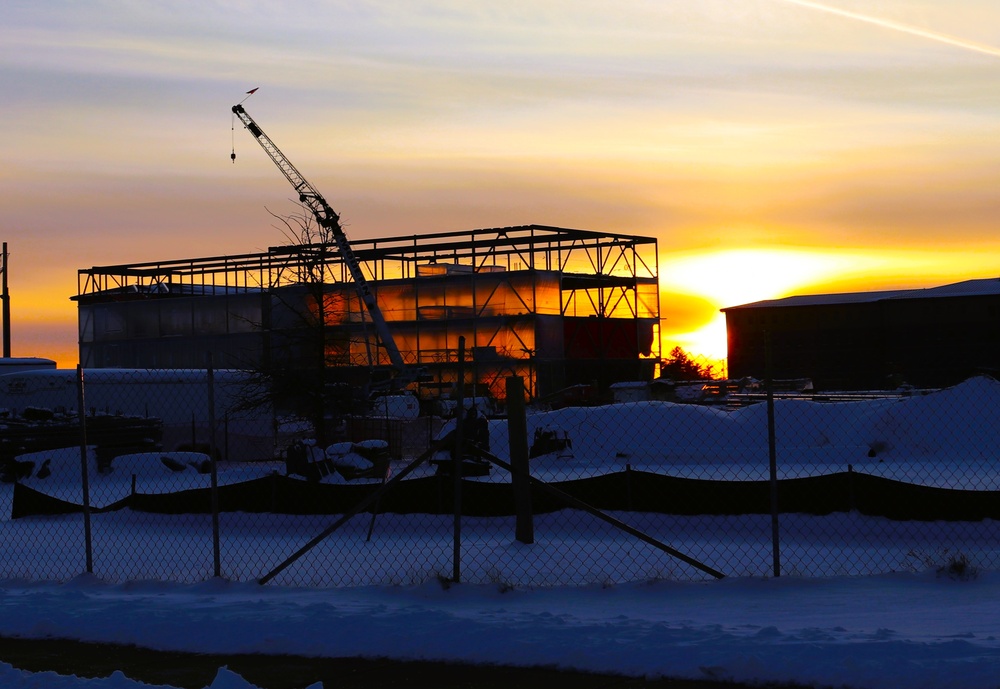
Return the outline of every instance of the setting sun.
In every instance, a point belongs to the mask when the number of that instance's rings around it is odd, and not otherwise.
[[[807,285],[824,282],[835,276],[858,270],[867,270],[877,265],[878,260],[853,254],[803,249],[771,249],[749,248],[725,250],[703,253],[671,256],[660,265],[661,285],[666,289],[700,295],[721,307],[784,296]]]
[[[775,0],[762,3],[646,3],[625,1],[612,6],[515,3],[500,10],[467,4],[454,12],[428,12],[425,6],[363,4],[365,12],[331,4],[316,8],[307,26],[275,8],[248,13],[162,12],[155,3],[132,3],[113,27],[88,3],[15,3],[4,17],[7,143],[0,201],[0,224],[10,245],[13,355],[48,356],[69,367],[79,359],[75,279],[80,268],[185,257],[239,255],[282,243],[270,213],[292,201],[272,165],[232,123],[231,105],[255,89],[251,107],[342,216],[352,241],[529,223],[651,237],[658,240],[662,353],[681,345],[691,356],[725,360],[727,335],[720,308],[791,295],[925,287],[996,274],[998,197],[993,184],[1000,166],[994,82],[1000,5],[966,0],[880,3],[877,12],[856,1]]]
[[[853,254],[803,249],[756,249],[749,248],[671,256],[660,263],[660,280],[662,289],[678,296],[696,295],[713,306],[712,312],[704,314],[706,320],[688,332],[674,332],[666,315],[664,351],[668,353],[674,344],[699,357],[714,361],[723,360],[726,356],[725,317],[718,310],[729,306],[785,296],[813,285],[830,281],[834,277],[860,270],[870,270],[878,265],[878,259]],[[664,303],[661,308],[664,314],[670,314],[672,304]]]
[[[829,293],[933,286],[969,277],[980,277],[996,273],[991,252],[846,249],[801,248],[751,248],[672,254],[661,258],[660,268],[662,331],[662,350],[665,355],[676,345],[692,355],[716,365],[716,370],[723,370],[726,356],[726,321],[719,309],[758,301],[808,293]],[[678,302],[697,300],[701,308],[678,307]]]

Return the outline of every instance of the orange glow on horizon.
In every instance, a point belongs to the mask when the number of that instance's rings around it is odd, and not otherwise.
[[[431,11],[422,3],[316,3],[308,23],[274,3],[257,3],[253,12],[212,12],[193,5],[166,10],[157,3],[132,3],[110,23],[99,3],[62,3],[57,17],[48,3],[7,3],[3,22],[6,143],[0,193],[0,225],[11,250],[12,354],[77,362],[76,270],[91,266],[257,252],[284,242],[269,213],[293,210],[295,193],[248,132],[234,121],[230,108],[260,86],[246,107],[338,211],[350,239],[371,239],[533,223],[658,238],[662,354],[679,344],[692,356],[726,357],[723,307],[789,295],[924,287],[997,274],[999,197],[992,184],[1000,170],[995,94],[1000,4],[974,0],[863,3],[858,0],[766,0],[762,2],[651,3],[626,0],[620,3],[448,3]]]
[[[676,295],[661,302],[662,356],[667,357],[674,346],[679,346],[700,363],[714,364],[716,371],[724,370],[727,355],[726,322],[722,308],[796,295],[922,288],[996,275],[992,252],[950,252],[843,249],[797,248],[746,248],[684,253],[660,257],[660,287]],[[693,324],[690,312],[681,327],[671,326],[672,301],[685,296],[702,304],[699,322]]]
[[[997,250],[967,251],[828,249],[817,247],[785,247],[769,248],[748,246],[742,248],[661,253],[659,269],[661,297],[661,354],[666,358],[673,346],[680,346],[697,361],[713,365],[718,373],[724,370],[727,355],[725,321],[721,308],[793,295],[922,288],[999,274],[993,259]],[[75,304],[69,300],[71,286],[64,284],[21,284],[20,279],[12,287],[12,355],[17,356],[38,356],[56,360],[60,368],[74,368],[78,361]]]

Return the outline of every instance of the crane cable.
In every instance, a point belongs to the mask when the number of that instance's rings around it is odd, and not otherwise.
[[[236,157],[235,148],[235,123],[236,115],[234,111],[232,114],[232,123],[231,127],[232,131],[232,144],[231,161],[235,164]],[[246,92],[246,97],[239,103],[241,104],[257,91],[259,87],[256,87]]]

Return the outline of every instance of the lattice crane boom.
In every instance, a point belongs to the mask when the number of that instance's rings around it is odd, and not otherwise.
[[[340,224],[340,217],[331,207],[323,196],[298,170],[246,111],[241,103],[232,107],[232,111],[254,137],[296,191],[300,201],[309,208],[322,228],[329,230],[347,267],[359,295],[369,313],[380,341],[385,349],[398,378],[407,368],[360,265]]]

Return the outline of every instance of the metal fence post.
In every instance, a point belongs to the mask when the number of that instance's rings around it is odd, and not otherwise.
[[[461,335],[458,339],[458,372],[456,389],[457,405],[452,469],[453,473],[453,506],[454,510],[453,525],[453,582],[460,583],[461,567],[461,473],[464,451],[463,424],[465,415],[464,404],[464,377],[465,337]]]
[[[771,517],[772,555],[772,569],[774,577],[779,577],[781,572],[780,559],[780,543],[776,444],[775,418],[773,385],[772,352],[770,332],[765,330],[765,356],[767,407],[767,421],[769,460],[770,497]]]
[[[78,414],[80,429],[80,447],[84,526],[86,570],[88,574],[93,574],[93,554],[89,477],[89,467],[88,456],[83,368],[82,364],[78,364],[76,377],[78,410]]]
[[[212,354],[208,352],[207,359],[207,384],[209,440],[208,445],[211,470],[211,500],[213,551],[214,577],[221,577],[220,533],[219,518],[218,471],[216,452],[215,401],[214,372]]]
[[[625,471],[626,491],[626,508],[629,512],[633,510],[632,474],[632,468],[631,463],[626,463]]]

